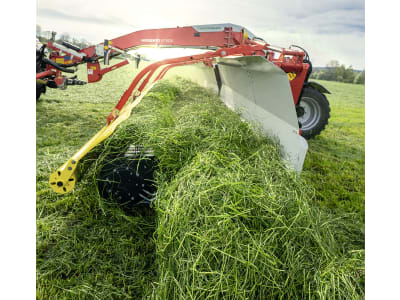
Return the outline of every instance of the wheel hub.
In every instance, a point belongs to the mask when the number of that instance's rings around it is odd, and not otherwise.
[[[318,122],[321,117],[321,109],[316,100],[312,98],[308,97],[302,97],[300,103],[297,108],[298,114],[298,119],[299,121],[302,125],[302,130],[309,130],[315,126]]]
[[[298,118],[303,116],[304,114],[304,107],[300,106],[296,106],[296,113]]]

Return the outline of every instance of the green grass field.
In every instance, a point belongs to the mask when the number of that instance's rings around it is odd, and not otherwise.
[[[87,161],[87,172],[71,194],[57,195],[48,187],[48,177],[105,124],[105,119],[134,76],[135,70],[129,66],[106,75],[101,82],[80,87],[70,87],[66,90],[48,90],[37,104],[37,298],[42,299],[119,299],[152,297],[161,299],[237,298],[243,299],[286,298],[363,298],[364,290],[364,86],[331,82],[320,82],[330,90],[331,118],[326,130],[310,143],[301,181],[296,180],[274,160],[274,147],[260,136],[251,134],[243,141],[235,138],[235,132],[246,133],[249,127],[240,124],[236,116],[219,107],[215,96],[204,90],[185,84],[163,84],[142,101],[129,122],[118,131],[108,144],[97,147]],[[144,138],[154,147],[168,145],[168,151],[161,147],[157,150],[164,163],[165,176],[159,175],[160,191],[153,209],[141,209],[131,215],[124,214],[118,207],[103,202],[96,194],[93,178],[95,171],[93,164],[96,158],[104,159],[109,146],[127,139]],[[222,119],[217,121],[207,116],[211,113],[202,105],[196,106],[199,99],[221,113]],[[258,180],[271,175],[279,178],[269,186]],[[192,136],[201,135],[204,125],[209,130],[201,144]],[[222,203],[214,205],[214,199],[225,199]],[[210,178],[201,175],[216,173]],[[185,111],[195,107],[197,112]],[[168,101],[171,91],[174,99]]]

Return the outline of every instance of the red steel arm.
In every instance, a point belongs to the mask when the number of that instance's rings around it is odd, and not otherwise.
[[[287,73],[293,72],[299,75],[296,79],[290,82],[295,103],[297,101],[301,91],[303,82],[308,69],[308,64],[303,64],[304,52],[285,49],[277,49],[269,48],[269,44],[248,38],[249,33],[242,27],[230,24],[218,24],[216,25],[191,26],[172,28],[141,30],[110,40],[109,44],[113,47],[124,51],[132,48],[144,46],[167,47],[190,47],[210,49],[232,48],[238,46],[249,45],[253,46],[253,51],[250,55],[255,55],[266,56],[267,53],[271,53],[268,59]],[[100,66],[97,61],[92,63],[88,63],[88,81],[90,83],[99,81],[106,72],[100,69]],[[89,57],[95,57],[95,46],[80,50]],[[123,65],[117,64],[116,67],[106,68],[107,72]],[[280,56],[275,59],[273,53],[277,51],[280,52]],[[123,95],[120,101],[122,104],[127,101]],[[138,74],[138,77],[145,76],[142,74]],[[131,83],[136,86],[137,82]],[[90,68],[94,68],[94,70],[89,70]]]
[[[128,50],[132,48],[143,46],[152,46],[191,47],[208,48],[212,49],[219,48],[228,48],[245,43],[243,30],[233,32],[232,27],[226,27],[221,31],[201,31],[196,30],[196,26],[187,26],[185,27],[155,29],[141,30],[124,35],[110,40],[112,46],[123,50]],[[92,46],[79,51],[87,54],[90,57],[95,55],[95,46]]]
[[[140,93],[156,70],[161,66],[174,64],[178,65],[185,62],[198,62],[217,57],[221,57],[233,55],[254,55],[257,51],[261,51],[265,47],[262,45],[242,45],[231,48],[224,48],[214,51],[196,55],[168,59],[154,63],[150,65],[145,68],[140,72],[136,76],[133,81],[129,87],[124,93],[119,101],[115,107],[107,118],[107,123],[111,122],[117,117],[115,113],[123,108],[126,103],[133,92],[138,83],[141,81],[144,76],[148,75],[146,79],[143,82],[138,91]],[[165,74],[166,70],[162,76],[166,75]]]
[[[212,66],[209,59],[231,55],[258,55],[266,58],[287,73],[294,72],[297,76],[290,81],[294,102],[297,102],[309,67],[308,63],[303,63],[305,52],[271,47],[269,44],[258,40],[241,26],[230,24],[216,24],[212,25],[205,25],[158,29],[141,30],[124,35],[105,42],[104,49],[108,53],[125,51],[137,47],[149,46],[158,47],[188,47],[217,50],[197,55],[169,59],[151,64],[139,73],[125,92],[107,119],[107,124],[116,118],[115,112],[121,110],[140,81],[144,78],[143,82],[136,92],[140,94],[158,68],[165,65],[163,69],[158,75],[154,81],[160,80],[170,68],[181,65],[195,63],[203,61]],[[87,62],[88,78],[89,83],[100,81],[105,73],[112,71],[127,64],[129,61],[124,61],[110,67],[101,70],[99,60],[102,56],[95,53],[95,45],[76,52],[73,61],[79,63]],[[64,47],[49,41],[48,47],[56,51],[58,47]],[[47,72],[38,74],[39,78],[51,74]],[[281,54],[278,58],[274,58],[277,51]],[[67,49],[71,53],[75,52]]]
[[[194,63],[198,63],[200,61],[190,61],[188,62],[182,62],[168,65],[163,68],[158,75],[154,81],[157,81],[163,79],[163,78],[169,69],[180,66],[194,64]]]

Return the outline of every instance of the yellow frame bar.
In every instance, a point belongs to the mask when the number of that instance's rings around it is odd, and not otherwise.
[[[59,168],[55,172],[50,175],[49,182],[50,187],[57,193],[64,194],[70,192],[74,188],[77,177],[77,167],[78,163],[87,153],[104,140],[109,137],[122,122],[129,118],[134,107],[138,105],[151,88],[156,84],[152,83],[149,87],[142,92],[133,102],[123,108],[116,119],[112,122],[104,127],[98,132],[79,150]]]

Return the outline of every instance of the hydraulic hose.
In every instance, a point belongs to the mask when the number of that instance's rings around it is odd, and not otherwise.
[[[309,66],[309,67],[306,77],[304,81],[305,83],[308,82],[309,76],[311,75],[312,71],[313,67],[312,69],[312,64],[310,60],[308,52],[303,48],[297,45],[291,45],[291,47],[295,47],[300,49],[305,52],[306,56],[306,57],[303,62],[308,64]]]
[[[80,52],[81,50],[80,48],[76,46],[65,41],[61,41],[63,42],[61,44],[66,47],[70,49],[77,51],[75,52]]]
[[[66,64],[58,63],[59,66],[64,67],[74,67],[79,65],[80,64],[86,63],[83,61],[81,62],[77,62],[69,64]]]
[[[67,73],[73,73],[76,71],[68,69],[53,61],[46,58],[43,58],[43,62],[45,62],[45,63],[50,65],[59,70]]]

